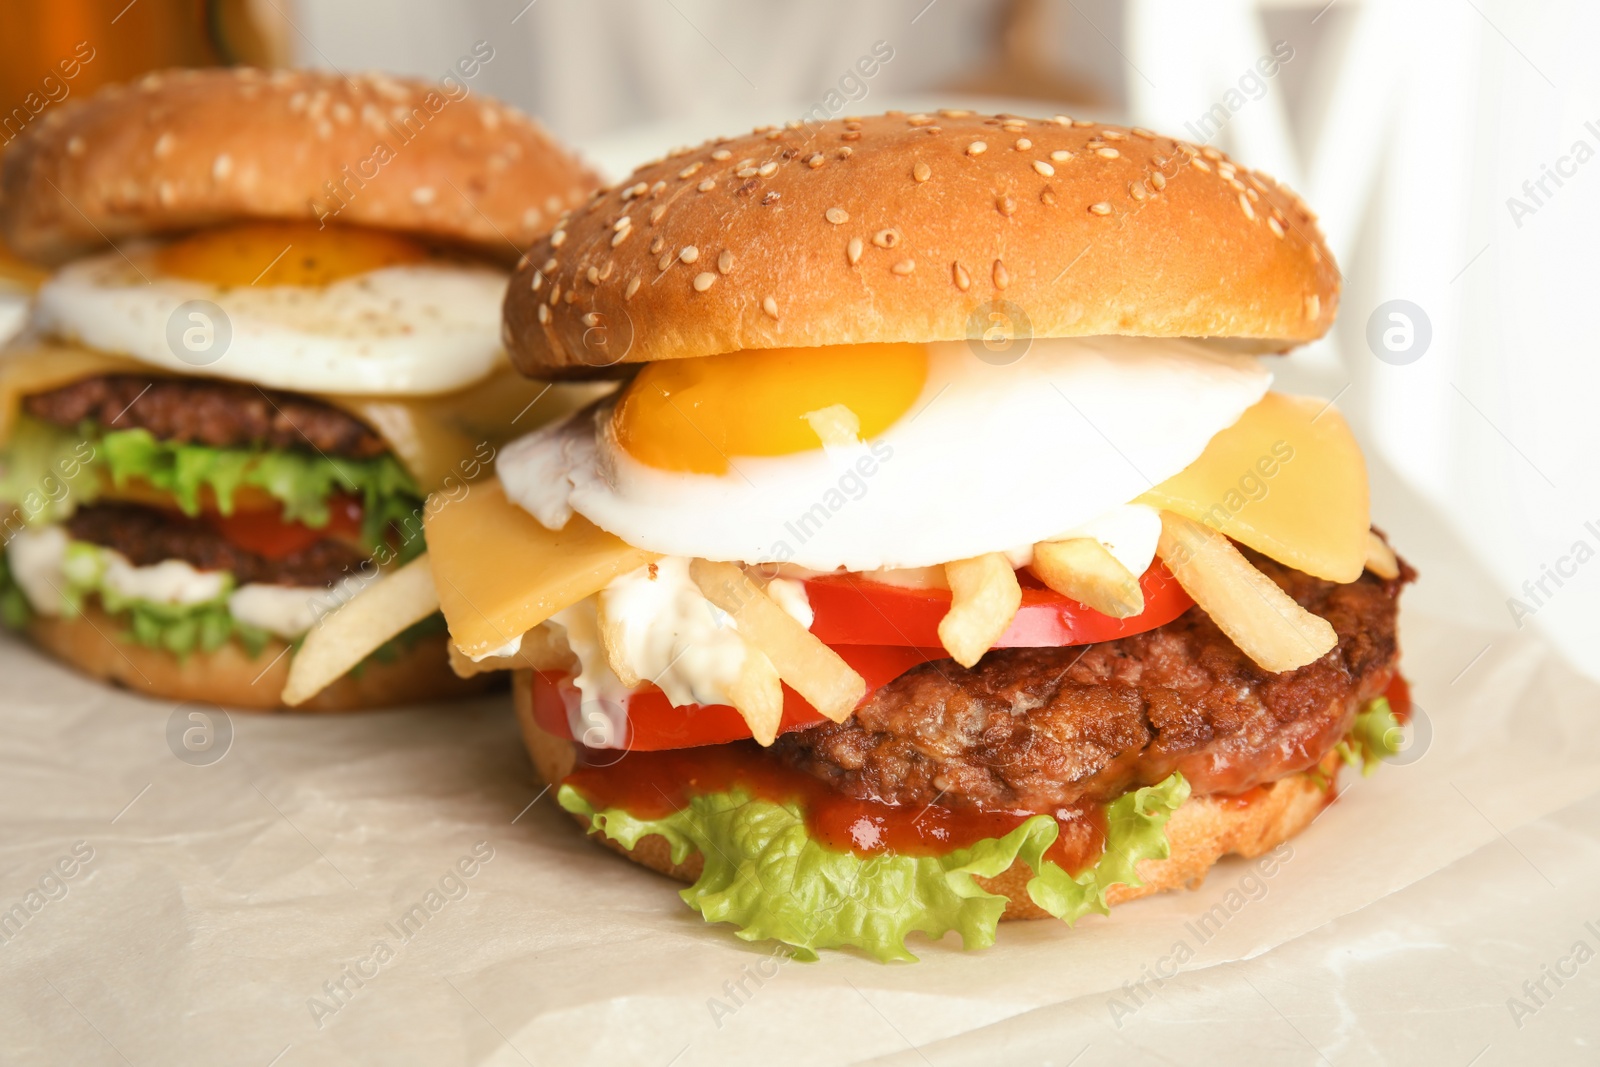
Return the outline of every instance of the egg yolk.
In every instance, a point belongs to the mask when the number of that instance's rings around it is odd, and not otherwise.
[[[928,373],[927,353],[922,345],[885,343],[737,352],[707,357],[665,360],[647,365],[626,389],[613,413],[613,426],[618,442],[634,458],[657,469],[708,474],[726,473],[730,457],[784,455],[818,449],[825,443],[875,437],[904,415],[922,392]]]
[[[202,230],[160,248],[155,254],[156,267],[166,275],[207,282],[219,287],[266,286],[324,286],[341,279],[392,266],[418,263],[429,259],[426,249],[414,240],[400,234],[364,228],[330,226],[319,229],[315,222],[283,221],[254,221]]]

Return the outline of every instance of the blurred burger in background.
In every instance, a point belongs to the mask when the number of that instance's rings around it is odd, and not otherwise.
[[[48,110],[5,153],[0,226],[13,253],[45,270],[25,333],[0,360],[0,500],[7,504],[0,595],[7,621],[80,670],[151,695],[245,707],[275,707],[296,646],[314,621],[379,573],[420,554],[426,495],[449,499],[485,470],[502,440],[570,408],[573,390],[527,381],[511,371],[500,343],[499,308],[511,263],[522,248],[594,187],[594,177],[525,115],[450,82],[248,69],[161,72]],[[423,616],[310,706],[330,710],[428,699],[474,688],[449,671],[440,620]]]

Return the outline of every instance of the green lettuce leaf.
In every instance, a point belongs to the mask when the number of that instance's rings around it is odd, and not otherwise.
[[[98,480],[94,472],[95,449],[94,442],[71,430],[28,417],[19,417],[11,439],[0,459],[0,500],[16,506],[23,522],[30,525],[60,522],[69,516],[77,504],[92,499],[98,490]],[[7,529],[12,532],[19,527],[8,521]]]
[[[1368,703],[1358,714],[1348,735],[1335,748],[1346,765],[1361,768],[1363,777],[1371,777],[1383,760],[1399,754],[1404,740],[1403,727],[1385,697],[1378,697]]]
[[[936,940],[954,929],[967,949],[991,946],[1006,900],[979,887],[973,876],[996,877],[1020,858],[1036,875],[1028,884],[1029,896],[1044,909],[1070,923],[1089,911],[1107,912],[1104,893],[1113,883],[1140,884],[1132,868],[1138,860],[1168,855],[1164,823],[1190,791],[1180,775],[1130,794],[1109,806],[1107,855],[1075,879],[1043,857],[1060,832],[1053,818],[1038,814],[1008,834],[936,857],[883,853],[865,857],[826,848],[811,838],[799,807],[757,799],[741,790],[695,796],[686,808],[662,818],[637,818],[621,808],[595,809],[575,788],[564,784],[557,793],[562,808],[590,819],[591,828],[631,849],[644,837],[658,833],[669,842],[675,863],[697,850],[705,859],[702,875],[680,895],[709,921],[734,923],[742,940],[774,939],[792,947],[799,959],[816,959],[818,948],[856,947],[882,961],[915,960],[904,941],[914,931]]]

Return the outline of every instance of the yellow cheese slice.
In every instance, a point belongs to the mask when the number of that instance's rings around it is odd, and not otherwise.
[[[1370,519],[1367,474],[1361,451],[1341,414],[1323,399],[1269,393],[1234,425],[1214,436],[1200,458],[1183,471],[1141,496],[1138,502],[1176,513],[1207,525],[1281,563],[1325,580],[1348,584],[1360,577],[1366,560]]]
[[[439,600],[454,644],[468,657],[488,655],[549,618],[552,614],[604,588],[613,579],[651,562],[660,556],[633,547],[575,514],[561,531],[548,530],[526,511],[509,501],[497,479],[490,479],[476,485],[455,502],[438,495],[429,500],[425,528]]]
[[[456,392],[432,396],[396,398],[308,393],[361,419],[381,437],[425,492],[478,478],[490,470],[495,452],[503,442],[575,410],[612,388],[615,384],[550,384],[521,377],[505,363],[486,379]],[[134,360],[67,343],[35,342],[0,352],[0,447],[7,443],[24,398],[100,374],[122,373],[175,378],[171,372]]]

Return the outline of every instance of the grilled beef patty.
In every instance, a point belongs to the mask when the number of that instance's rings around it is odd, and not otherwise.
[[[915,668],[880,689],[843,724],[827,723],[781,736],[775,746],[782,758],[850,795],[894,804],[1041,811],[1072,804],[1105,802],[1181,770],[1197,794],[1235,794],[1313,766],[1341,739],[1364,703],[1383,693],[1397,667],[1397,595],[1415,573],[1403,563],[1400,578],[1386,581],[1368,573],[1346,586],[1317,579],[1245,550],[1251,561],[1307,609],[1329,621],[1339,644],[1317,662],[1276,675],[1257,667],[1197,606],[1165,626],[1134,636],[1084,647],[994,649],[969,671],[948,658]]]
[[[357,573],[367,554],[345,542],[327,538],[281,559],[271,559],[231,543],[204,521],[188,518],[178,513],[139,505],[116,503],[95,503],[80,507],[66,523],[70,537],[117,550],[137,566],[153,565],[169,559],[183,560],[200,570],[225,570],[232,573],[239,584],[256,583],[305,587],[325,587]]]
[[[110,429],[146,428],[156,439],[221,447],[257,446],[272,449],[296,449],[358,459],[376,458],[389,451],[387,443],[357,418],[322,401],[291,393],[213,379],[167,378],[108,373],[25,398],[25,411],[35,418],[71,428],[88,419]]]

